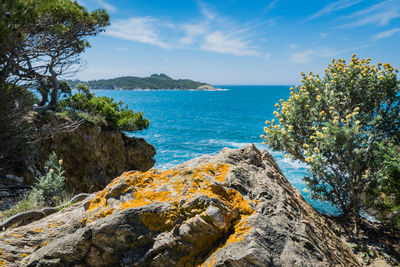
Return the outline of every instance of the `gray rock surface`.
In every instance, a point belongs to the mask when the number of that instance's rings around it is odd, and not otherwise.
[[[8,266],[198,266],[356,266],[360,265],[350,250],[330,229],[325,218],[319,215],[284,177],[268,151],[261,152],[251,145],[240,149],[225,149],[215,156],[205,156],[191,160],[166,171],[151,170],[145,173],[128,172],[113,180],[104,190],[92,195],[86,200],[66,208],[39,221],[0,233],[0,260]]]

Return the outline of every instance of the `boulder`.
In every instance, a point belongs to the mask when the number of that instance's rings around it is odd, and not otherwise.
[[[127,172],[116,178],[103,190],[93,194],[83,201],[66,208],[39,221],[0,233],[0,260],[8,266],[230,266],[359,266],[358,262],[348,246],[329,229],[327,220],[310,206],[297,189],[290,185],[268,151],[259,151],[253,144],[241,149],[224,149],[215,156],[202,156],[165,171],[153,170],[145,172],[133,171]]]

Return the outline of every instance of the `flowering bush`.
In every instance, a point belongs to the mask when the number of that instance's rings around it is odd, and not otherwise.
[[[272,149],[285,152],[290,158],[307,163],[309,167],[308,174],[305,179],[310,189],[313,198],[329,201],[335,205],[345,215],[357,215],[362,194],[370,181],[374,179],[374,174],[380,167],[374,151],[378,142],[390,139],[399,140],[400,110],[399,81],[396,75],[398,71],[389,64],[371,64],[369,59],[358,59],[354,54],[348,64],[344,59],[333,60],[328,66],[323,77],[311,72],[307,75],[303,73],[302,85],[291,88],[291,96],[286,102],[282,100],[276,104],[275,119],[271,121],[266,121],[265,134],[261,136]]]

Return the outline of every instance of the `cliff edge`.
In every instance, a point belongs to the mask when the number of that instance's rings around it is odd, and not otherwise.
[[[154,146],[148,143],[142,138],[129,137],[120,131],[88,122],[84,122],[74,127],[70,126],[75,124],[69,120],[56,115],[50,114],[41,115],[35,114],[31,120],[38,132],[42,131],[48,134],[39,139],[34,145],[32,156],[27,162],[27,167],[25,172],[21,175],[24,179],[24,184],[34,184],[35,178],[42,174],[44,163],[52,151],[56,152],[58,158],[63,160],[63,169],[65,170],[66,184],[67,188],[72,192],[94,192],[102,189],[115,177],[127,170],[133,170],[146,171],[152,168],[155,162],[154,157],[156,152]]]
[[[103,190],[93,194],[84,200],[36,222],[0,233],[0,261],[9,266],[158,266],[359,266],[357,260],[346,244],[329,229],[326,219],[318,214],[305,200],[297,189],[290,185],[267,150],[260,152],[253,144],[241,149],[224,149],[216,156],[202,156],[165,171],[151,170],[147,172],[131,171],[116,178]]]

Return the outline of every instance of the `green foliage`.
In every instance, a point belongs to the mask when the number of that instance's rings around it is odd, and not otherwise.
[[[365,202],[366,206],[378,211],[378,216],[380,220],[400,226],[400,148],[392,143],[386,143],[383,142],[379,143],[375,152],[376,158],[381,161],[381,168],[376,174],[376,179],[371,182],[366,193]]]
[[[50,100],[46,108],[54,109],[58,98],[59,90],[63,94],[64,86],[58,82],[58,76],[77,70],[80,60],[80,55],[89,46],[88,37],[94,36],[103,31],[105,27],[109,25],[109,16],[105,10],[97,10],[89,12],[75,1],[69,0],[43,0],[39,1],[29,0],[5,0],[0,5],[0,82],[18,83],[28,86],[39,82],[38,90],[42,96],[42,101],[37,105],[44,106],[48,101],[48,94],[50,93]]]
[[[129,76],[103,80],[96,80],[85,82],[89,87],[93,89],[196,89],[200,86],[207,84],[194,81],[187,79],[181,79],[175,80],[164,74],[154,74],[149,77],[142,78]],[[68,81],[74,89],[81,81],[75,80],[77,81]]]
[[[82,113],[88,114],[99,122],[99,117],[104,119],[107,124],[113,128],[122,130],[123,131],[135,131],[147,129],[149,125],[149,121],[143,117],[143,112],[134,112],[126,106],[123,106],[123,102],[115,102],[113,98],[105,97],[97,97],[92,93],[86,85],[78,84],[77,86],[78,92],[65,99],[61,100],[58,107],[59,111],[67,110],[71,112]]]
[[[303,74],[302,85],[291,89],[291,96],[287,102],[283,100],[276,104],[277,109],[274,113],[277,121],[266,122],[264,141],[273,149],[285,152],[293,159],[307,163],[309,167],[308,174],[305,179],[311,190],[311,196],[318,199],[326,200],[337,206],[344,215],[357,214],[361,197],[365,190],[366,186],[374,177],[379,168],[379,163],[376,159],[374,152],[378,142],[391,138],[398,139],[400,118],[399,89],[399,81],[395,73],[399,71],[388,64],[371,65],[370,58],[359,60],[354,54],[348,66],[344,60],[333,60],[326,70],[323,78],[310,72],[309,76]]]
[[[34,187],[31,193],[31,197],[38,200],[43,202],[48,205],[55,205],[61,198],[63,194],[63,190],[65,177],[63,176],[64,172],[62,169],[62,160],[58,160],[55,151],[49,155],[49,159],[45,163],[44,169],[46,174],[37,178],[37,182]]]
[[[33,132],[30,125],[26,122],[26,110],[34,104],[37,100],[32,93],[27,90],[20,87],[5,83],[0,84],[0,155],[0,175],[3,171],[6,173],[13,170],[18,172],[23,168],[25,160],[31,156],[31,143]]]

